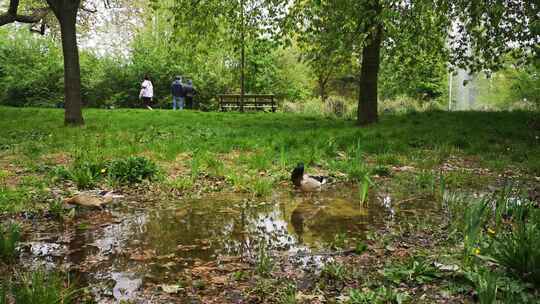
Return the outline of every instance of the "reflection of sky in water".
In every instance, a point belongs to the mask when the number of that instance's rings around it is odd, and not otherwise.
[[[109,226],[104,227],[98,235],[94,237],[93,245],[100,249],[100,253],[106,254],[115,253],[127,244],[128,241],[134,236],[143,232],[144,225],[148,219],[148,214],[140,214],[125,218],[121,223],[108,225]]]
[[[132,273],[115,272],[111,273],[111,278],[115,281],[115,285],[113,288],[113,295],[115,299],[119,301],[131,299],[142,284],[142,279],[138,278],[136,274]]]
[[[109,224],[97,229],[79,230],[73,240],[68,246],[71,253],[67,260],[76,263],[97,257],[102,258],[97,267],[92,268],[90,276],[99,281],[112,279],[116,282],[112,292],[117,300],[130,298],[129,293],[140,286],[141,276],[152,271],[150,264],[166,264],[169,258],[155,260],[156,257],[172,255],[177,264],[176,272],[192,264],[196,260],[209,261],[216,260],[218,256],[243,256],[251,259],[255,258],[261,245],[271,250],[277,250],[290,257],[299,265],[319,265],[327,258],[310,255],[310,248],[331,242],[337,233],[357,233],[366,231],[373,225],[384,226],[415,210],[416,207],[395,205],[389,196],[382,197],[379,202],[371,204],[368,209],[360,207],[351,194],[336,193],[328,194],[318,195],[317,202],[298,196],[280,197],[277,202],[268,205],[246,204],[242,197],[210,199],[183,202],[174,209],[157,209],[129,214],[123,213],[113,214],[122,222]],[[292,222],[292,214],[301,210],[301,227]],[[145,254],[150,251],[148,259],[136,260],[132,258],[133,253]],[[35,256],[40,254],[37,249],[32,249]],[[161,276],[163,271],[159,270],[156,276]]]

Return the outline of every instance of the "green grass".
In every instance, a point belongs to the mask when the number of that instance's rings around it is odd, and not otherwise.
[[[14,223],[9,224],[0,224],[0,262],[10,263],[16,258],[17,254],[17,246],[21,236],[20,229],[19,225]]]
[[[69,281],[65,281],[63,276],[56,273],[51,273],[44,270],[39,270],[31,272],[18,274],[16,282],[11,283],[10,293],[18,304],[43,304],[60,303],[67,304],[76,302],[76,297],[78,292]]]
[[[233,188],[263,196],[279,182],[288,179],[289,170],[302,160],[310,171],[316,166],[345,181],[362,181],[367,174],[376,174],[398,180],[391,171],[392,166],[413,166],[423,173],[414,176],[418,187],[431,192],[439,175],[435,168],[452,156],[473,161],[475,166],[482,166],[499,172],[513,167],[534,175],[540,175],[540,156],[539,131],[530,129],[526,123],[538,113],[520,112],[448,112],[436,111],[419,113],[383,115],[379,124],[362,128],[357,127],[354,121],[288,113],[235,113],[151,111],[135,109],[106,110],[90,109],[84,111],[87,126],[78,129],[62,126],[63,111],[55,109],[19,108],[0,107],[0,170],[0,210],[11,212],[21,211],[32,207],[26,193],[19,193],[21,186],[9,187],[6,182],[15,172],[5,173],[9,164],[25,169],[49,187],[59,181],[45,177],[52,172],[68,175],[81,189],[100,186],[103,165],[128,157],[143,156],[154,162],[166,173],[169,167],[184,162],[188,170],[181,177],[191,177],[191,184],[181,180],[175,182],[177,188],[196,187],[201,177],[209,176],[226,180]],[[472,173],[456,172],[448,175],[448,187],[480,186]],[[266,173],[264,181],[256,181],[262,171]],[[177,159],[179,155],[189,155],[182,159]],[[137,181],[142,176],[131,176]],[[226,162],[227,156],[234,156]]]

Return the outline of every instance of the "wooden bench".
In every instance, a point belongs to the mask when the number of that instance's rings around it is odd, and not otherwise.
[[[277,104],[274,95],[268,94],[245,94],[242,99],[241,94],[224,94],[218,95],[219,101],[219,105],[220,111],[225,111],[236,110],[240,111],[259,110],[270,110],[274,113],[277,109]]]

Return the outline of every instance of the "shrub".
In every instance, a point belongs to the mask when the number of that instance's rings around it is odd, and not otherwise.
[[[4,227],[4,225],[0,225],[0,257],[3,261],[10,262],[15,258],[17,253],[16,250],[17,245],[20,239],[20,229],[19,225],[13,223]]]
[[[108,177],[112,180],[124,184],[130,184],[139,183],[145,180],[152,180],[157,176],[158,168],[156,164],[150,160],[144,157],[130,157],[123,159],[115,160],[110,163],[108,167]]]

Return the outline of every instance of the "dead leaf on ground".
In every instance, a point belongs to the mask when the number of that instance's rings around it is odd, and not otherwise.
[[[150,249],[146,250],[142,251],[144,252],[136,252],[132,254],[131,253],[130,259],[136,261],[145,261],[151,259],[155,256],[155,251]]]
[[[175,294],[179,292],[182,289],[180,285],[172,285],[160,284],[162,285],[157,285],[166,293],[171,294]]]

